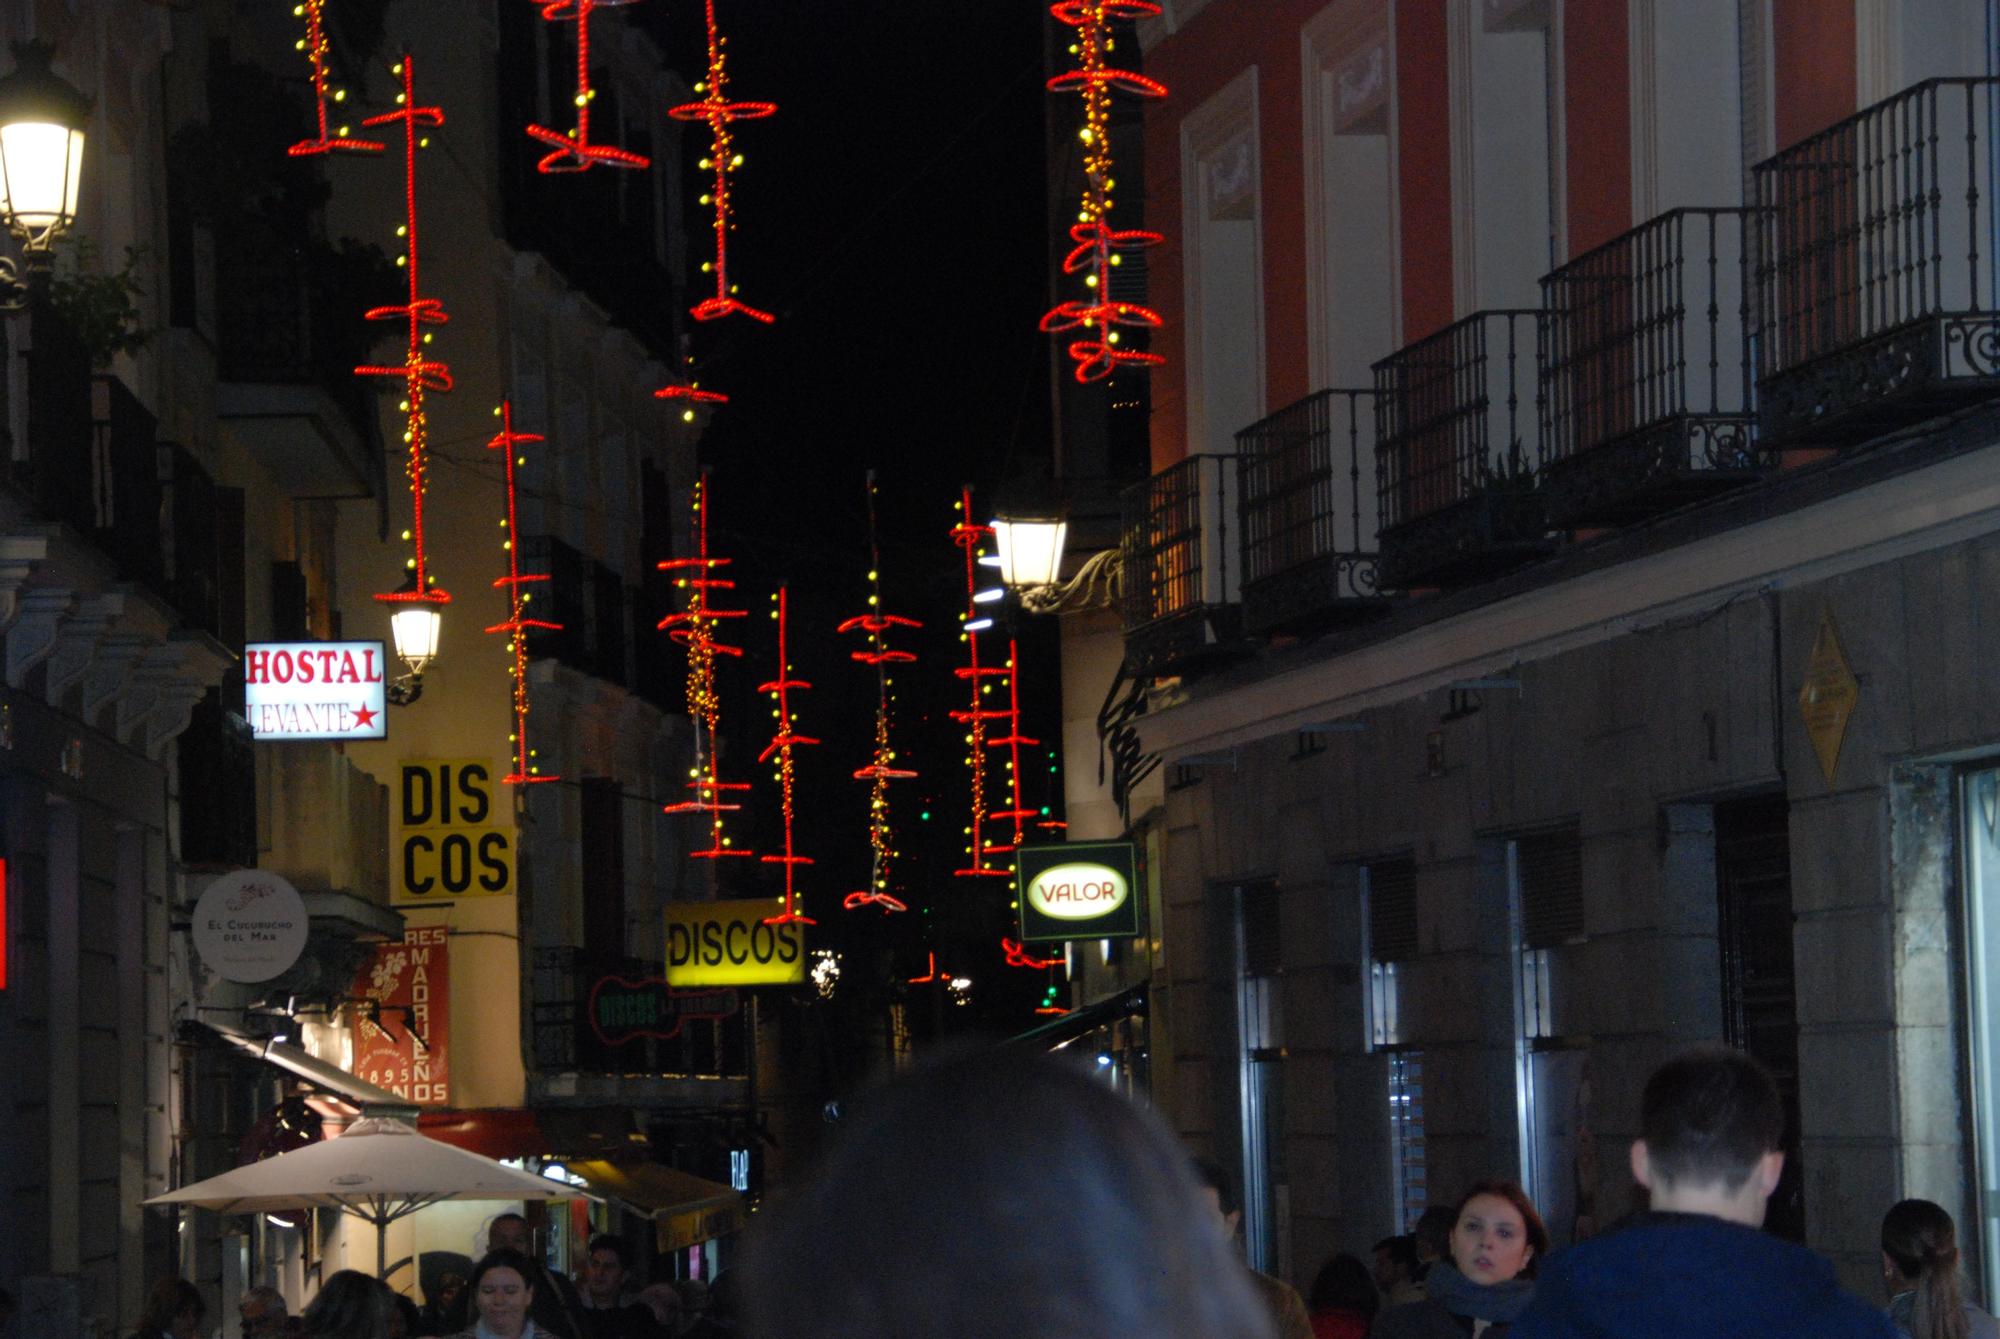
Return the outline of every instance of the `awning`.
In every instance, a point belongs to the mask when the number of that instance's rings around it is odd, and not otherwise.
[[[743,1195],[731,1187],[656,1163],[614,1163],[600,1160],[568,1161],[566,1169],[583,1178],[595,1193],[655,1222],[658,1251],[665,1253],[742,1230],[748,1219]]]
[[[1100,1028],[1129,1017],[1140,1016],[1148,1012],[1149,983],[1142,982],[1094,1004],[1084,1006],[1010,1038],[1006,1044],[1032,1046],[1045,1049],[1056,1049]]]
[[[648,1143],[631,1107],[579,1107],[575,1108],[499,1108],[429,1111],[418,1116],[418,1127],[422,1134],[495,1159],[543,1158],[565,1160],[578,1157],[611,1157],[644,1152]]]
[[[288,1042],[255,1036],[215,1023],[185,1022],[182,1030],[201,1029],[241,1052],[284,1070],[348,1101],[372,1114],[409,1116],[416,1108],[403,1097],[318,1058],[301,1048]]]

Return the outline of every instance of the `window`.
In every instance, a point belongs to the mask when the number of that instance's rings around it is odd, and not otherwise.
[[[1247,1258],[1255,1269],[1288,1274],[1287,1261],[1282,1258],[1287,1214],[1282,1105],[1284,1044],[1281,986],[1283,972],[1279,889],[1273,882],[1241,886],[1237,892],[1241,1116],[1243,1149],[1243,1224]]]
[[[1262,416],[1264,390],[1260,194],[1256,71],[1253,66],[1210,99],[1183,123],[1183,236],[1185,256],[1188,452],[1234,454],[1236,432]]]
[[[1400,1013],[1399,965],[1418,956],[1414,858],[1405,856],[1366,863],[1360,869],[1365,964],[1367,1049],[1385,1054],[1387,1110],[1394,1204],[1391,1212],[1398,1233],[1410,1232],[1429,1201],[1424,1138],[1423,1054],[1405,1045]]]

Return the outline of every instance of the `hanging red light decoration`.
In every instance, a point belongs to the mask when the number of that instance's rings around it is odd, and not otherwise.
[[[549,23],[574,22],[576,26],[577,70],[576,91],[573,101],[577,110],[576,127],[569,132],[531,124],[525,128],[529,136],[555,147],[537,163],[538,171],[547,174],[579,172],[600,164],[613,167],[645,169],[651,165],[648,157],[626,150],[590,142],[590,106],[596,95],[589,81],[589,22],[594,9],[619,7],[633,0],[549,0],[540,6],[540,17]]]
[[[732,122],[767,118],[777,111],[776,103],[748,101],[730,102],[726,96],[726,40],[718,34],[714,0],[706,0],[707,72],[705,80],[694,87],[703,99],[669,108],[669,115],[678,120],[706,122],[711,132],[711,152],[699,164],[715,174],[711,192],[701,197],[701,204],[713,206],[714,258],[702,263],[703,272],[715,276],[715,294],[690,309],[695,320],[707,322],[736,312],[768,325],[776,319],[772,314],[749,306],[735,298],[737,287],[729,282],[727,268],[727,234],[734,229],[730,179],[744,160],[733,148]]]
[[[990,864],[985,836],[991,810],[986,794],[987,722],[1005,718],[1007,713],[985,707],[989,679],[1006,675],[1005,668],[981,665],[978,623],[991,623],[982,617],[974,597],[978,590],[978,561],[984,540],[992,534],[991,527],[971,522],[972,498],[969,486],[955,505],[961,519],[951,532],[953,542],[963,549],[967,596],[966,612],[962,617],[961,640],[967,644],[968,664],[955,668],[955,676],[969,684],[969,708],[950,712],[951,718],[967,726],[965,758],[970,780],[970,822],[967,828],[969,864],[953,872],[958,877],[1011,877],[1011,869]]]
[[[1004,937],[1000,941],[1006,965],[1010,967],[1038,970],[1043,970],[1063,966],[1063,958],[1039,958],[1028,952],[1021,942]]]
[[[874,905],[889,913],[907,911],[907,904],[890,892],[893,861],[897,855],[888,799],[888,784],[891,780],[916,778],[917,772],[893,766],[897,756],[891,745],[889,726],[891,686],[888,665],[915,662],[916,655],[887,646],[887,634],[898,628],[920,629],[920,621],[881,613],[879,548],[875,506],[875,478],[872,469],[866,477],[870,546],[868,612],[838,624],[838,633],[863,632],[867,637],[867,648],[850,653],[853,660],[872,666],[876,670],[878,692],[873,751],[870,764],[854,772],[854,779],[870,781],[869,838],[872,854],[869,888],[849,893],[842,904],[848,910]]]
[[[713,594],[735,588],[733,581],[714,575],[732,560],[711,556],[708,537],[709,487],[705,473],[695,484],[692,501],[697,556],[658,562],[659,570],[689,573],[676,579],[676,585],[687,592],[687,607],[664,617],[657,626],[687,648],[686,702],[694,728],[696,757],[687,787],[695,798],[663,807],[666,814],[697,813],[710,816],[708,848],[689,852],[694,859],[753,855],[751,850],[736,847],[725,833],[723,814],[743,807],[728,797],[749,789],[749,782],[722,782],[717,772],[717,745],[720,701],[716,683],[717,656],[743,656],[742,648],[720,643],[715,636],[721,619],[746,617],[746,611],[716,608]]]
[[[762,856],[762,862],[781,865],[784,873],[783,913],[765,919],[765,924],[817,923],[797,910],[796,868],[814,863],[811,858],[797,855],[794,848],[796,770],[793,751],[796,747],[817,745],[821,741],[796,733],[789,693],[810,688],[809,682],[794,678],[788,655],[788,592],[782,584],[774,597],[773,617],[778,625],[778,677],[758,687],[758,691],[772,696],[777,727],[774,737],[759,756],[759,764],[776,758],[778,766],[776,777],[780,787],[784,853]]]
[[[1109,129],[1111,100],[1114,92],[1147,98],[1164,98],[1169,90],[1153,78],[1111,66],[1106,59],[1116,46],[1109,27],[1115,21],[1158,16],[1162,11],[1156,0],[1061,0],[1051,7],[1052,16],[1078,33],[1070,52],[1078,58],[1078,68],[1047,81],[1051,92],[1080,92],[1084,106],[1084,123],[1078,133],[1084,147],[1085,182],[1076,223],[1069,231],[1074,246],[1062,264],[1064,274],[1082,275],[1088,296],[1059,304],[1043,317],[1039,327],[1046,333],[1083,332],[1067,346],[1079,383],[1104,380],[1121,367],[1160,365],[1165,359],[1147,352],[1121,347],[1122,331],[1158,329],[1164,321],[1152,308],[1111,299],[1111,277],[1125,253],[1162,242],[1158,232],[1112,229],[1115,184]]]
[[[502,781],[514,785],[556,781],[560,777],[541,774],[528,739],[527,632],[533,630],[560,631],[562,624],[525,616],[530,594],[522,589],[525,584],[550,580],[548,573],[523,573],[520,569],[520,557],[515,469],[526,461],[518,452],[524,444],[545,441],[542,435],[514,431],[509,400],[505,400],[493,411],[502,421],[501,431],[486,445],[502,452],[507,510],[502,525],[506,533],[507,574],[495,580],[494,586],[507,592],[510,619],[485,629],[488,634],[505,633],[511,666],[515,727],[511,738],[516,766]]]
[[[1007,769],[1011,790],[1011,808],[996,811],[989,815],[991,821],[1011,823],[1011,837],[1008,841],[988,843],[985,849],[994,854],[1012,854],[1024,841],[1024,821],[1039,816],[1039,811],[1026,807],[1023,797],[1023,777],[1020,755],[1022,745],[1035,746],[1040,740],[1027,737],[1021,731],[1020,716],[1018,644],[1010,639],[1005,674],[1010,706],[1002,716],[1007,722],[1007,734],[987,741],[989,748],[1007,750]]]
[[[293,9],[293,15],[306,21],[306,36],[295,43],[295,48],[306,53],[312,72],[317,133],[314,137],[291,145],[286,152],[293,157],[313,156],[338,151],[361,152],[380,152],[386,147],[383,143],[351,138],[345,125],[330,128],[328,101],[345,101],[345,90],[332,87],[327,66],[329,46],[324,33],[324,0],[304,0]]]
[[[404,137],[405,222],[398,230],[406,249],[396,260],[407,276],[406,302],[367,310],[365,319],[402,321],[406,326],[406,356],[400,365],[359,365],[357,375],[399,378],[404,382],[406,472],[412,496],[413,524],[404,537],[412,542],[412,555],[405,563],[412,576],[404,589],[375,595],[376,600],[389,603],[420,602],[446,604],[451,598],[428,573],[424,540],[424,502],[427,462],[426,393],[447,392],[453,387],[448,365],[425,355],[433,336],[424,326],[444,324],[450,319],[438,299],[421,296],[415,154],[430,142],[419,130],[443,125],[442,109],[415,103],[413,60],[407,53],[392,70],[403,80],[397,110],[366,119],[365,126],[401,123]]]

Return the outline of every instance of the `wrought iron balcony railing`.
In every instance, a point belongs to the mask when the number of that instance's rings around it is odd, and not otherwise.
[[[1754,168],[1758,221],[1753,328],[1762,434],[1767,444],[1836,445],[1862,440],[2000,391],[2000,279],[1996,279],[1996,126],[2000,121],[2000,78],[1943,78],[1920,83],[1780,152]]]
[[[1546,315],[1542,373],[1542,482],[1552,520],[1559,525],[1624,523],[1753,479],[1754,391],[1748,340],[1750,210],[1686,208],[1665,214],[1567,263],[1542,279]]]
[[[1547,521],[1530,447],[1522,435],[1537,429],[1538,351],[1545,314],[1527,309],[1477,312],[1375,363],[1381,582],[1389,589],[1448,584],[1491,574],[1539,555],[1548,548]]]
[[[1373,390],[1322,390],[1238,432],[1243,627],[1251,634],[1304,631],[1357,616],[1379,607],[1375,508],[1367,502],[1377,490]]]
[[[1237,459],[1231,455],[1194,454],[1126,490],[1122,496],[1123,609],[1128,663],[1135,674],[1175,673],[1236,647],[1240,640],[1240,617],[1229,527],[1237,509]]]

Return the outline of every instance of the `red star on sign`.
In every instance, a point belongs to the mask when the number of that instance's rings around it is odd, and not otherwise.
[[[359,729],[369,727],[378,713],[362,704],[355,707],[355,728]]]

